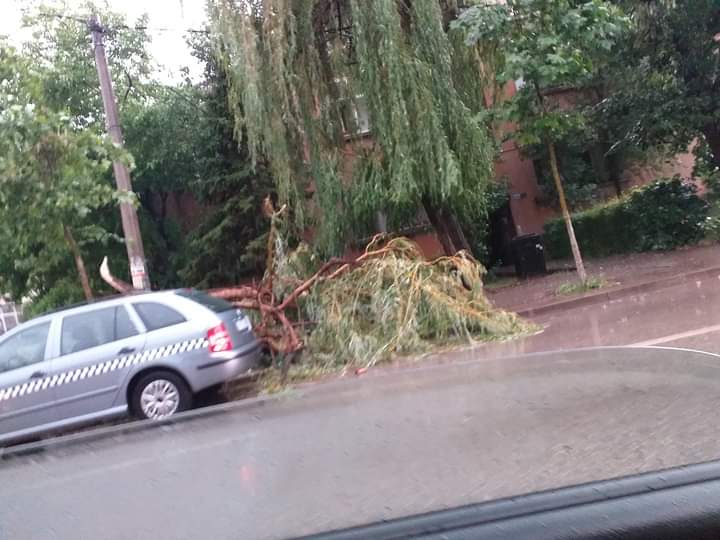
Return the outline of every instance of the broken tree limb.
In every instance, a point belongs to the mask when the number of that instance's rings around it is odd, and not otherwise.
[[[108,258],[105,256],[100,266],[100,274],[103,280],[116,290],[122,294],[128,294],[134,290],[133,286],[113,276],[109,269]]]

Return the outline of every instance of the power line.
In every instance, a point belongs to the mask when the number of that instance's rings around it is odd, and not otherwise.
[[[104,25],[99,28],[104,34],[109,30],[114,30],[119,29],[158,32],[170,32],[191,33],[204,34],[209,35],[210,31],[206,29],[184,28],[157,27],[141,25],[135,26],[131,26],[124,24],[117,24],[113,26]],[[83,18],[78,16],[61,13],[53,13],[41,12],[37,14],[38,17],[64,19],[71,20],[86,25],[88,24],[88,18]]]
[[[86,18],[81,18],[77,16],[73,16],[66,14],[56,13],[38,12],[35,16],[47,18],[52,18],[73,20],[80,23],[87,24],[89,20]]]

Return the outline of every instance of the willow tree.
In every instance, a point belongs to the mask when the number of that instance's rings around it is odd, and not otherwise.
[[[516,127],[513,136],[521,146],[542,145],[547,149],[551,170],[579,279],[585,284],[587,276],[566,200],[556,149],[557,142],[582,128],[586,120],[578,108],[564,107],[560,101],[549,99],[547,90],[581,88],[593,82],[605,65],[625,26],[627,20],[616,7],[604,0],[577,2],[573,0],[508,0],[502,3],[481,3],[467,9],[453,24],[455,28],[465,32],[468,45],[474,48],[492,48],[499,82],[523,80],[525,84],[511,99],[495,101],[494,107],[498,116],[514,123]]]
[[[486,214],[486,189],[492,178],[495,145],[484,123],[478,58],[446,31],[457,7],[454,0],[209,0],[209,11],[216,48],[230,82],[229,102],[235,118],[237,139],[247,141],[254,163],[265,162],[273,174],[280,203],[288,203],[296,230],[315,228],[317,248],[327,253],[339,250],[350,234],[413,224],[423,208],[448,254],[469,247],[460,223],[482,222]],[[369,137],[357,128],[358,109],[366,109],[370,128]],[[309,204],[307,194],[314,189],[315,195]]]

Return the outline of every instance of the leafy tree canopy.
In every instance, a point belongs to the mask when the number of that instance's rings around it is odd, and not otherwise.
[[[618,145],[645,148],[653,146],[668,146],[675,151],[685,151],[692,140],[701,135],[713,151],[715,167],[720,165],[720,5],[716,0],[655,0],[649,1],[625,0],[620,3],[632,19],[631,30],[603,77],[606,98],[597,109],[598,120],[608,125]]]
[[[481,220],[485,207],[485,189],[492,178],[495,146],[480,115],[482,106],[478,82],[478,58],[446,33],[445,23],[452,17],[450,2],[426,1],[290,0],[213,0],[210,4],[210,15],[222,66],[228,76],[230,104],[236,120],[236,133],[245,137],[255,164],[266,160],[275,180],[280,202],[291,205],[296,232],[310,225],[316,229],[316,243],[322,252],[339,251],[350,232],[369,231],[377,211],[384,213],[391,227],[412,222],[419,207],[424,207],[431,221],[451,225],[453,213]],[[367,110],[372,139],[364,139],[358,129],[355,111]],[[306,211],[306,193],[314,190],[319,212]]]
[[[145,96],[144,86],[151,83],[151,72],[153,65],[147,49],[151,39],[147,31],[142,28],[148,24],[145,16],[130,24],[123,16],[112,11],[106,2],[86,2],[72,10],[65,0],[56,0],[33,4],[26,13],[22,22],[32,30],[32,39],[23,44],[22,51],[43,69],[45,99],[49,107],[71,114],[77,126],[104,130],[104,113],[100,94],[90,33],[83,19],[94,13],[102,14],[102,24],[106,28],[105,47],[114,88],[122,109],[130,101],[141,101]]]
[[[520,89],[511,100],[499,100],[494,104],[501,116],[517,123],[518,130],[511,135],[521,144],[543,144],[548,140],[558,140],[568,133],[582,128],[584,121],[582,108],[564,106],[547,97],[547,92],[562,89],[579,89],[594,82],[620,38],[627,22],[618,8],[602,0],[579,2],[568,0],[509,0],[507,4],[477,5],[465,11],[454,24],[456,28],[464,30],[468,45],[479,47],[481,51],[491,49],[494,54],[486,56],[492,59],[498,82],[521,81]]]
[[[115,192],[105,180],[112,159],[125,158],[107,139],[88,130],[78,130],[68,114],[54,110],[45,103],[44,75],[29,58],[20,55],[6,43],[0,45],[0,189],[0,212],[3,216],[3,224],[0,234],[0,288],[16,297],[40,296],[54,284],[55,279],[73,268],[72,255],[81,256],[78,245],[107,242],[112,235],[90,218],[93,213],[112,204]]]
[[[501,84],[512,80],[524,83],[510,99],[497,98],[493,105],[499,118],[512,121],[515,128],[512,135],[520,145],[546,145],[553,178],[579,277],[582,282],[587,281],[580,249],[576,240],[565,195],[555,145],[571,132],[582,130],[584,122],[583,112],[576,107],[563,104],[561,100],[550,95],[553,90],[582,88],[594,79],[622,33],[626,20],[618,8],[603,0],[576,2],[572,0],[508,0],[507,4],[477,5],[469,8],[453,23],[454,27],[464,32],[468,45],[490,52],[480,56],[493,61],[492,68]]]

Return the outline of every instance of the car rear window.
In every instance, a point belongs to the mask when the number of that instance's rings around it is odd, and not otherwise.
[[[61,354],[65,355],[78,352],[112,342],[114,340],[115,306],[75,315],[66,316],[62,322],[61,345]]]
[[[153,302],[139,302],[132,304],[135,309],[142,320],[148,331],[152,331],[182,323],[186,321],[185,317],[173,309],[165,305]]]
[[[207,293],[192,289],[186,289],[175,292],[177,295],[191,300],[207,308],[216,313],[219,313],[235,309],[232,304],[222,299],[208,295]]]

